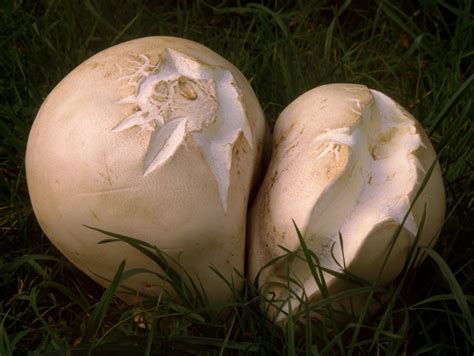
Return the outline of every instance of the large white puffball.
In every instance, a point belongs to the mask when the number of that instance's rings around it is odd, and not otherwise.
[[[179,262],[193,278],[199,278],[210,300],[216,302],[228,299],[232,292],[210,267],[214,267],[238,288],[241,282],[232,270],[243,272],[248,198],[260,162],[265,126],[262,110],[249,83],[233,65],[211,50],[195,42],[171,37],[149,37],[123,43],[100,52],[80,65],[61,81],[45,100],[36,118],[28,140],[26,163],[28,186],[35,214],[45,234],[66,257],[98,283],[107,286],[122,260],[126,260],[126,268],[140,267],[163,273],[152,261],[125,243],[97,244],[108,236],[89,229],[85,225],[136,238],[157,246]],[[126,281],[127,286],[147,294],[156,295],[172,291],[163,281],[149,274],[140,274]]]
[[[298,299],[306,295],[309,300],[319,300],[323,294],[301,253],[270,264],[270,260],[285,254],[285,250],[296,251],[302,248],[293,223],[298,227],[308,248],[319,260],[321,266],[340,273],[344,270],[366,280],[386,284],[400,273],[417,235],[421,246],[427,246],[435,242],[442,226],[445,210],[445,195],[440,168],[430,141],[417,121],[386,95],[361,85],[333,84],[318,87],[303,94],[288,106],[277,120],[273,137],[273,155],[267,172],[250,215],[250,242],[249,269],[251,278],[259,277],[260,286],[264,292],[274,296],[278,319],[284,318],[290,307],[297,309]],[[328,291],[333,294],[351,286],[345,280],[324,272]],[[435,169],[410,212],[410,208],[432,163]],[[403,225],[383,270],[379,275],[397,230]],[[426,215],[424,226],[420,226],[425,207]],[[352,303],[341,302],[346,308]]]

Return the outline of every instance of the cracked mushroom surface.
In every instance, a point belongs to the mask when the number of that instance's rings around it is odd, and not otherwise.
[[[276,317],[282,319],[289,309],[288,300],[295,309],[299,303],[279,283],[287,284],[283,277],[287,272],[297,282],[289,287],[300,296],[304,293],[312,300],[321,299],[321,293],[305,261],[298,258],[287,258],[260,269],[273,259],[284,254],[284,250],[297,251],[301,247],[293,222],[297,225],[307,246],[318,258],[322,266],[338,272],[347,271],[369,281],[376,281],[394,235],[401,225],[401,230],[379,280],[380,285],[388,283],[400,273],[417,234],[420,233],[419,245],[426,246],[434,243],[442,227],[445,210],[445,195],[440,168],[431,143],[418,122],[400,106],[384,94],[361,85],[345,84],[332,84],[318,87],[300,96],[283,111],[276,123],[273,136],[273,154],[264,180],[250,214],[250,238],[249,273],[253,280],[260,271],[259,284],[268,295],[274,294],[282,310]],[[346,289],[350,284],[325,272],[329,293]],[[436,163],[427,184],[410,210],[411,205],[432,163]],[[426,205],[426,222],[420,230],[420,223]]]
[[[34,212],[45,234],[66,257],[100,284],[107,285],[123,258],[127,261],[126,268],[141,267],[157,271],[157,266],[137,251],[123,243],[97,245],[108,236],[83,227],[87,225],[143,240],[158,247],[175,259],[194,277],[199,277],[211,302],[227,300],[231,294],[210,267],[215,267],[238,287],[241,282],[233,272],[234,268],[243,274],[248,195],[256,178],[262,152],[265,123],[261,108],[249,83],[232,64],[206,47],[191,41],[170,37],[149,37],[123,43],[100,52],[82,63],[58,84],[45,100],[36,118],[29,137],[26,159],[27,180]],[[144,273],[127,280],[127,286],[147,294],[157,295],[163,291],[172,292],[162,281]],[[130,303],[134,297],[122,295]]]

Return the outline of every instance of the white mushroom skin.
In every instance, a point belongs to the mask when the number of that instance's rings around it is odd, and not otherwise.
[[[256,177],[262,151],[265,123],[261,108],[249,83],[233,65],[211,50],[192,41],[170,37],[148,37],[120,44],[98,53],[80,65],[58,84],[43,103],[32,128],[27,146],[26,169],[29,190],[35,214],[46,235],[68,259],[99,283],[106,286],[113,277],[120,262],[126,258],[128,268],[141,267],[157,271],[157,266],[149,259],[124,243],[97,245],[108,236],[84,227],[86,225],[136,238],[155,245],[179,261],[192,277],[199,277],[212,303],[230,298],[231,292],[209,266],[213,266],[238,287],[241,281],[234,277],[233,268],[243,273],[248,197]],[[170,288],[148,274],[141,274],[127,281],[127,286],[147,294],[157,295]],[[130,303],[135,299],[123,296]]]
[[[370,281],[376,281],[395,232],[401,224],[427,172],[437,158],[428,138],[418,122],[402,108],[386,95],[361,85],[345,84],[333,84],[318,87],[303,94],[285,109],[276,122],[273,137],[273,155],[250,215],[249,275],[253,280],[263,266],[284,253],[282,247],[296,252],[300,247],[293,220],[300,230],[309,249],[315,253],[323,266],[339,272],[344,264],[349,272]],[[424,208],[426,203],[426,222],[421,231],[419,243],[423,247],[435,242],[442,226],[445,212],[445,195],[440,168],[437,161],[432,175],[408,216],[380,278],[380,284],[386,284],[395,278],[401,271],[420,226]],[[287,283],[278,276],[285,275],[285,268],[303,287],[291,286],[300,296],[304,291],[311,300],[321,298],[321,293],[306,263],[298,259],[287,259],[263,269],[259,277],[260,286],[268,293],[274,293],[276,299],[282,300],[282,309],[288,311],[287,300],[291,299],[293,309],[299,304],[289,296],[285,288],[276,287],[274,282]],[[348,287],[348,284],[330,274],[324,274],[330,292],[336,292]],[[339,233],[342,237],[344,256],[340,244]],[[277,318],[285,318],[282,312]],[[331,255],[331,248],[336,261]]]

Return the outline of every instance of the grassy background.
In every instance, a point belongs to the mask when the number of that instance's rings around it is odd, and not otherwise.
[[[73,349],[75,354],[112,352],[116,354],[181,354],[185,353],[234,354],[247,353],[270,354],[430,354],[469,355],[474,348],[473,295],[473,164],[472,143],[474,139],[472,100],[473,96],[474,19],[471,1],[263,1],[252,3],[233,1],[114,1],[96,0],[74,1],[4,1],[0,6],[0,356],[24,352],[58,354]],[[114,44],[148,35],[171,35],[191,39],[206,45],[234,63],[251,82],[271,126],[285,106],[305,91],[321,84],[339,82],[361,83],[384,92],[405,106],[425,127],[439,153],[447,191],[447,216],[440,240],[420,269],[408,269],[394,284],[384,288],[384,309],[365,320],[354,318],[342,326],[330,321],[301,324],[293,319],[282,329],[268,320],[256,308],[259,297],[251,284],[229,306],[208,306],[193,302],[177,305],[168,302],[141,306],[155,312],[152,329],[139,329],[132,319],[134,310],[112,297],[114,288],[104,292],[60,255],[41,232],[32,212],[24,175],[24,157],[28,133],[39,106],[52,88],[71,70],[88,57]]]

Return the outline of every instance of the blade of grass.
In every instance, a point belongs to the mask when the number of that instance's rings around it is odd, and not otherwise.
[[[416,202],[426,186],[437,163],[437,158],[435,158],[430,167],[427,171],[425,176],[418,189],[412,201],[408,210],[403,218],[401,223],[395,231],[390,245],[377,277],[374,285],[378,284],[393,248],[394,248],[396,242],[399,235],[402,230],[405,223]],[[351,337],[350,347],[348,355],[352,355],[357,338],[364,319],[368,312],[373,293],[371,292],[368,297],[366,302],[361,312],[357,321],[353,336]]]
[[[97,231],[115,238],[116,239],[108,239],[98,242],[102,244],[107,243],[125,242],[142,253],[156,263],[165,273],[168,278],[172,281],[171,285],[181,299],[188,304],[192,304],[192,301],[195,297],[187,284],[176,270],[172,267],[168,261],[169,256],[165,256],[164,253],[154,246],[143,241],[129,237],[88,226],[85,227]]]
[[[469,328],[470,332],[470,336],[471,340],[474,340],[474,321],[471,310],[462,289],[447,263],[437,252],[430,248],[422,248],[422,250],[428,254],[436,263],[438,267],[448,284],[456,301]]]
[[[12,355],[13,353],[12,347],[12,343],[4,326],[8,315],[8,311],[4,316],[3,319],[0,324],[0,355]]]
[[[137,13],[122,29],[113,39],[111,42],[112,45],[116,44],[122,37],[133,25],[140,17],[141,16],[144,9],[143,6]]]
[[[232,320],[225,337],[221,347],[219,351],[219,356],[224,356],[224,353],[230,338],[231,333],[234,326],[237,315],[238,314],[234,314]]]
[[[344,2],[339,8],[336,12],[336,13],[327,30],[326,33],[323,50],[324,59],[329,63],[330,61],[330,57],[334,32],[335,27],[338,20],[338,18],[347,8],[351,3],[353,1],[349,0],[345,0]]]
[[[474,74],[471,74],[469,77],[459,88],[446,103],[438,114],[433,120],[428,130],[428,135],[431,136],[438,128],[438,127],[442,121],[449,110],[458,102],[462,95],[470,86],[474,80]]]
[[[119,33],[111,23],[103,16],[100,13],[96,8],[97,7],[93,4],[93,0],[86,0],[84,3],[86,7],[95,18],[106,27],[112,31],[113,33],[117,34]]]
[[[88,343],[92,339],[96,337],[102,325],[103,321],[110,306],[113,298],[121,282],[123,273],[125,268],[126,262],[124,259],[120,264],[110,286],[106,289],[101,299],[95,308],[92,314],[90,319],[87,323],[86,329],[85,329],[81,343],[84,344]],[[90,347],[93,348],[94,344],[91,344]]]
[[[293,219],[293,224],[295,229],[307,264],[311,272],[312,276],[316,282],[323,298],[328,298],[330,294],[326,283],[323,270],[321,268],[318,257],[313,253],[309,249],[306,244],[305,240],[296,224],[296,223]],[[327,304],[327,309],[333,327],[336,331],[338,329],[336,320],[331,304]],[[342,343],[338,343],[339,348],[341,352],[345,349]],[[317,264],[319,272],[317,270],[316,266],[313,261],[313,257]]]

